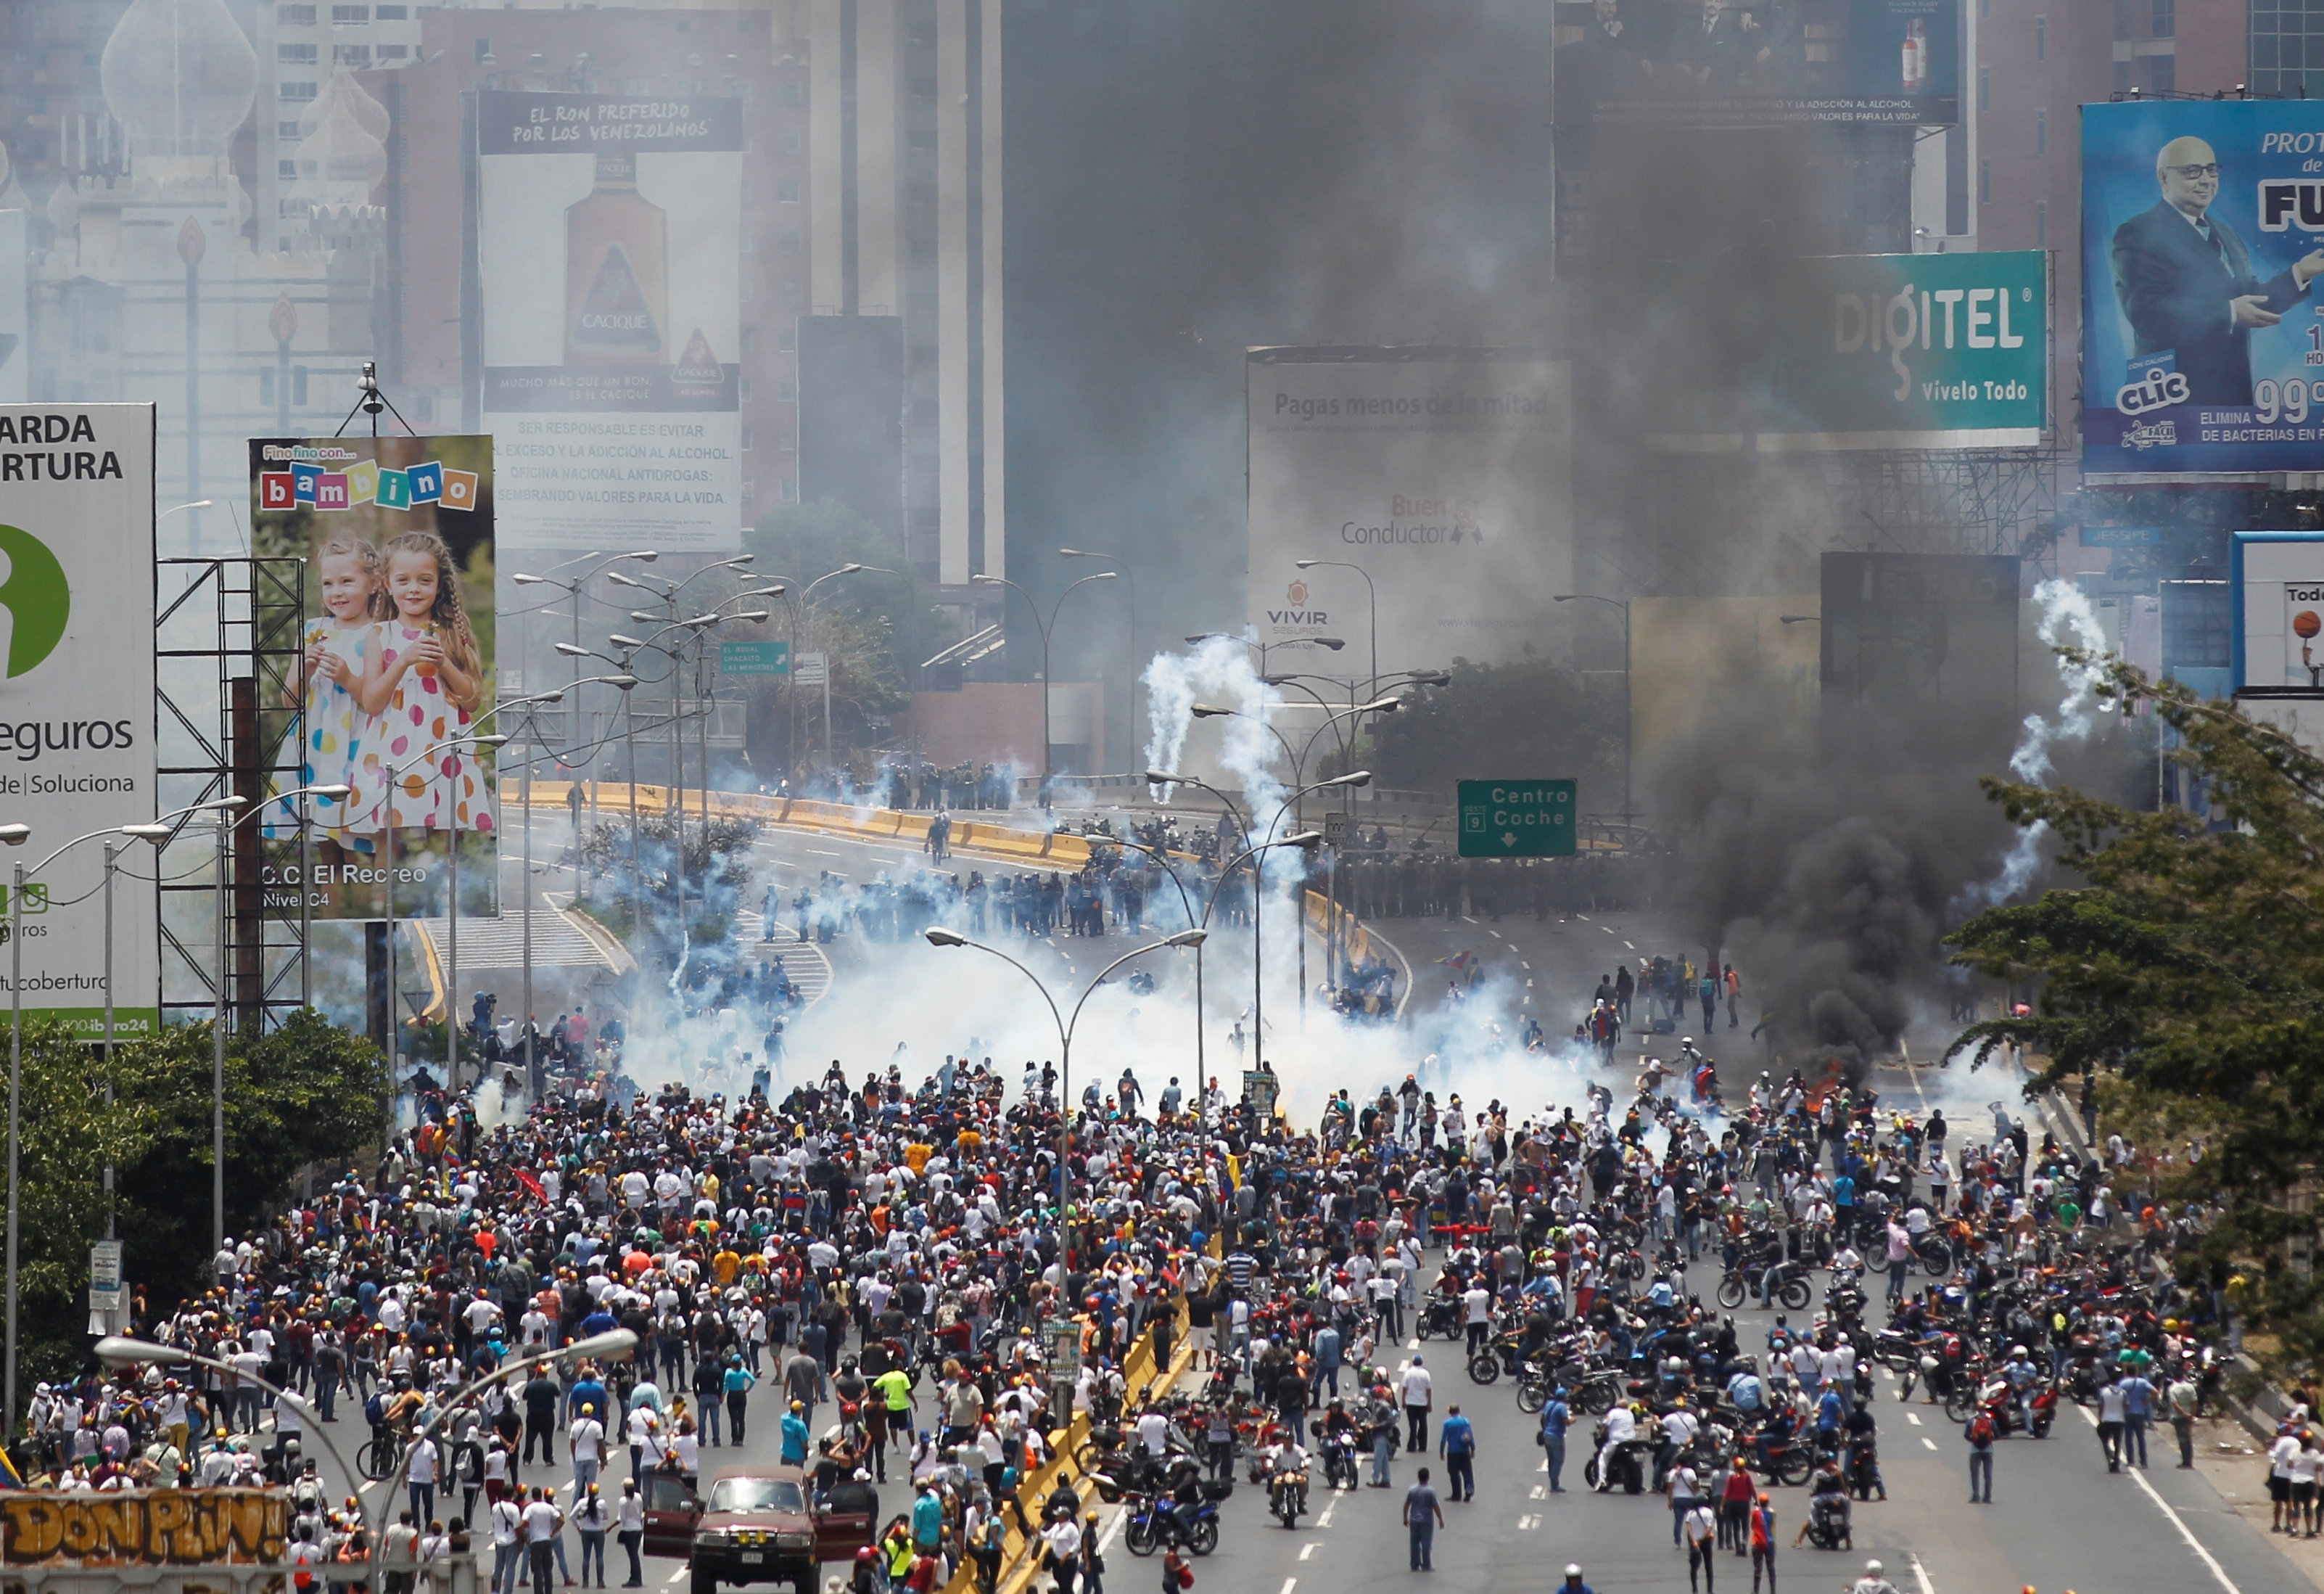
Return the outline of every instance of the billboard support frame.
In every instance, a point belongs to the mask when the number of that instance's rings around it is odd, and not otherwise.
[[[299,913],[267,913],[256,823],[269,788],[288,791],[300,783],[300,767],[281,762],[279,748],[303,745],[306,730],[303,704],[285,709],[298,735],[268,742],[262,707],[270,687],[281,703],[284,683],[295,679],[305,621],[306,561],[301,557],[235,556],[163,559],[160,566],[190,572],[183,588],[159,600],[155,622],[157,659],[213,662],[217,722],[208,726],[213,706],[182,701],[165,674],[157,680],[157,716],[192,741],[192,757],[158,765],[159,779],[190,781],[199,803],[238,793],[246,799],[229,830],[235,839],[226,851],[234,909],[224,916],[226,944],[207,961],[173,932],[164,907],[171,898],[212,890],[193,875],[173,880],[165,870],[158,885],[159,941],[166,967],[159,1006],[163,1015],[196,1016],[217,1010],[222,977],[237,1030],[254,1035],[312,1002],[311,925],[303,891]],[[170,623],[189,621],[205,604],[214,611],[206,645],[164,646]],[[198,996],[172,1000],[166,973],[172,960],[197,981]],[[266,967],[270,949],[284,953],[275,968]]]

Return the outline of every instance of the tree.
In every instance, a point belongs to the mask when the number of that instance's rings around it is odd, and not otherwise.
[[[1370,767],[1378,785],[1390,789],[1451,792],[1457,779],[1525,775],[1580,777],[1585,792],[1618,789],[1622,716],[1618,682],[1609,686],[1541,660],[1488,666],[1455,658],[1449,685],[1406,691],[1399,711],[1350,722],[1366,732],[1351,758],[1342,758],[1334,746],[1322,771],[1326,775],[1351,767]]]
[[[155,1119],[150,1107],[126,1099],[106,1104],[98,1054],[56,1020],[27,1021],[22,1045],[20,1257],[20,1360],[29,1379],[65,1376],[77,1369],[85,1339],[89,1246],[105,1234],[107,1203],[101,1175],[108,1163],[124,1171],[117,1185],[124,1198],[122,1233],[134,1232],[130,1214],[138,1205],[128,1172],[151,1154]],[[127,1051],[116,1050],[116,1073],[125,1080],[133,1070]]]
[[[305,1009],[263,1036],[230,1035],[226,1063],[226,1223],[228,1235],[248,1235],[289,1191],[293,1175],[310,1163],[334,1173],[382,1138],[391,1094],[384,1059],[371,1043]],[[213,1070],[212,1029],[205,1024],[169,1028],[121,1052],[116,1073],[121,1098],[151,1128],[141,1155],[124,1163],[120,1186],[136,1218],[123,1219],[127,1274],[165,1302],[194,1291],[210,1256]]]
[[[953,628],[910,561],[902,541],[842,503],[825,501],[781,507],[746,536],[754,580],[781,579],[791,588],[787,599],[770,600],[769,635],[789,637],[795,616],[799,652],[823,653],[829,661],[835,755],[863,741],[908,702],[908,686],[919,664],[951,642]],[[750,689],[752,757],[761,774],[790,765],[792,707],[788,681],[762,679]],[[799,694],[797,734],[800,748],[819,745],[822,691],[818,689]],[[872,568],[823,582],[809,603],[801,603],[807,586],[852,562]]]
[[[2311,1196],[2324,1132],[2324,760],[2227,704],[2204,702],[2178,683],[2153,683],[2117,661],[2100,691],[2111,702],[2148,701],[2184,744],[2176,756],[2208,785],[2215,823],[2174,808],[2147,813],[2077,792],[1987,780],[1986,790],[2016,825],[2048,828],[2059,864],[2080,882],[1976,915],[1950,936],[1957,963],[2036,989],[2033,1011],[1969,1026],[1950,1048],[1980,1061],[1999,1045],[2021,1045],[2047,1061],[2034,1089],[2107,1073],[2111,1110],[2139,1117],[2174,1155],[2157,1181],[2166,1199],[2217,1202],[2219,1214],[2185,1272],[2208,1287],[2228,1286],[2253,1348],[2275,1371],[2304,1371],[2324,1362],[2324,1288],[2294,1257],[2319,1232]]]

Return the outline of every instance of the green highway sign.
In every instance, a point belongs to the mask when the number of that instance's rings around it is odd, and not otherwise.
[[[789,644],[786,641],[729,641],[719,644],[718,670],[721,675],[746,676],[787,676],[790,675]]]
[[[1570,779],[1498,781],[1465,780],[1458,783],[1458,855],[1466,857],[1551,857],[1572,855],[1576,850],[1576,781]]]

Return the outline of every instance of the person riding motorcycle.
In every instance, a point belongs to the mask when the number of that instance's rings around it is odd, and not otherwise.
[[[1359,1440],[1358,1425],[1338,1396],[1331,1400],[1319,1427],[1322,1447],[1327,1459],[1327,1472],[1331,1470],[1331,1462],[1335,1457],[1342,1460],[1351,1485],[1355,1470],[1354,1458]]]
[[[1884,1577],[1882,1562],[1876,1559],[1867,1561],[1865,1574],[1849,1586],[1849,1594],[1899,1594],[1895,1585]]]
[[[1278,1502],[1281,1490],[1288,1488],[1296,1490],[1297,1510],[1306,1510],[1307,1472],[1310,1462],[1309,1453],[1294,1440],[1287,1437],[1267,1452],[1265,1470],[1268,1478],[1269,1504],[1273,1506]]]
[[[1613,1478],[1613,1461],[1623,1447],[1636,1439],[1642,1408],[1630,1404],[1617,1404],[1608,1412],[1604,1420],[1605,1438],[1598,1460],[1598,1492],[1608,1492]]]
[[[1200,1465],[1191,1457],[1183,1455],[1173,1460],[1162,1497],[1157,1502],[1160,1512],[1168,1517],[1183,1536],[1190,1538],[1197,1510],[1203,1502]]]
[[[2039,1382],[2041,1375],[2030,1358],[2027,1347],[2019,1343],[2011,1348],[2010,1355],[2002,1370],[2019,1410],[2024,1428],[2030,1432],[2033,1426],[2033,1398],[2035,1385]]]
[[[1755,1450],[1763,1469],[1772,1470],[1775,1465],[1775,1452],[1777,1445],[1788,1443],[1794,1433],[1794,1413],[1787,1405],[1775,1410],[1754,1439]]]

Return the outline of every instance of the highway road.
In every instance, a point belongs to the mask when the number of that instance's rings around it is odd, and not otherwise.
[[[1898,1405],[1885,1376],[1877,1410],[1891,1499],[1858,1506],[1854,1554],[1791,1547],[1806,1493],[1776,1489],[1781,1577],[1797,1588],[1836,1589],[1877,1554],[1904,1594],[1992,1594],[1997,1590],[2198,1590],[2207,1594],[2271,1594],[2310,1587],[2303,1573],[2230,1509],[2204,1472],[2177,1470],[2160,1446],[2153,1470],[2107,1474],[2088,1418],[2070,1412],[2049,1440],[2009,1439],[1999,1446],[1993,1506],[1967,1503],[1964,1440],[1932,1404]],[[1576,1430],[1563,1495],[1549,1496],[1540,1451],[1508,1386],[1472,1387],[1452,1348],[1411,1344],[1396,1357],[1425,1356],[1437,1377],[1439,1408],[1457,1399],[1480,1432],[1478,1499],[1453,1506],[1435,1544],[1435,1578],[1461,1587],[1551,1589],[1570,1560],[1599,1591],[1683,1589],[1687,1571],[1660,1499],[1578,1493],[1588,1424]],[[1673,923],[1651,914],[1574,915],[1562,919],[1388,921],[1379,926],[1420,972],[1409,1026],[1394,1047],[1412,1061],[1477,1030],[1480,999],[1448,1000],[1443,960],[1471,950],[1485,964],[1480,987],[1499,1012],[1537,1012],[1553,1036],[1568,1032],[1611,956],[1689,950]],[[1343,1594],[1415,1582],[1397,1509],[1418,1461],[1399,1457],[1392,1489],[1317,1497],[1318,1512],[1287,1533],[1265,1515],[1263,1497],[1246,1484],[1226,1506],[1228,1526],[1219,1553],[1198,1566],[1199,1587],[1267,1594]],[[918,848],[799,831],[770,831],[760,843],[761,860],[787,891],[827,871],[851,882],[926,861]],[[1519,1111],[1581,1104],[1586,1072],[1560,1059],[1526,1056],[1511,1052],[1445,1065],[1441,1088],[1497,1093]],[[1957,1121],[2006,1093],[2002,1080],[1891,1065],[1874,1076],[1888,1101],[1918,1108],[1941,1100]],[[1736,1095],[1765,1059],[1723,1015],[1704,1039]],[[1102,941],[1035,944],[1027,960],[1061,977],[1088,972],[1093,955],[1133,944],[1112,935]],[[888,966],[908,950],[843,937],[829,949],[836,978]],[[1159,1573],[1129,1555],[1110,1523],[1109,1585],[1132,1588]],[[767,1460],[760,1436],[747,1450],[710,1452],[708,1471]],[[1718,1570],[1732,1590],[1748,1587],[1748,1562],[1723,1556]],[[1748,1311],[1736,1315],[1747,1343],[1760,1343],[1769,1318]],[[1639,1050],[1634,1042],[1607,1082],[1624,1091]],[[1396,1082],[1385,1074],[1333,1079],[1362,1092]],[[1707,1298],[1717,1274],[1706,1262],[1686,1283]],[[543,820],[535,844],[553,855],[558,820]],[[1232,947],[1221,943],[1213,971],[1242,967]],[[771,1433],[771,1403],[762,1395],[757,1436]],[[955,868],[1027,868],[961,857]],[[678,1568],[661,1567],[648,1580],[678,1581]],[[551,870],[540,879],[546,890],[569,889]]]

